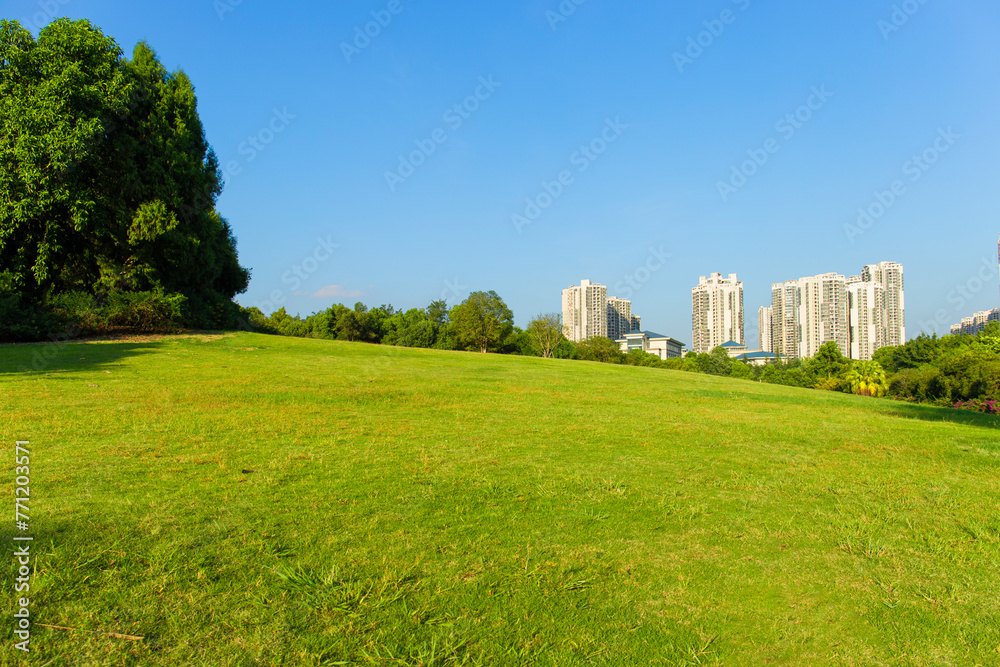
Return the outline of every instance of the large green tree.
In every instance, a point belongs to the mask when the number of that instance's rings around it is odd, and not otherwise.
[[[16,22],[0,21],[0,286],[38,301],[69,290],[98,294],[114,291],[160,290],[186,295],[195,324],[212,324],[233,313],[232,297],[246,290],[250,272],[239,265],[232,229],[214,208],[222,185],[217,160],[204,135],[192,84],[183,72],[167,73],[148,44],[137,44],[131,60],[125,58],[118,44],[86,20],[58,19],[40,31],[37,40]]]
[[[470,349],[478,349],[483,353],[496,349],[502,345],[513,331],[513,313],[495,291],[483,292],[472,292],[465,301],[454,307],[450,315],[450,323],[455,336],[461,345]]]

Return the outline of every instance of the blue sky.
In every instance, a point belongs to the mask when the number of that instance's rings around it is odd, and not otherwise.
[[[646,328],[690,342],[690,291],[702,274],[736,272],[744,283],[747,338],[756,344],[756,308],[770,303],[770,283],[826,272],[859,273],[862,265],[888,259],[905,264],[908,336],[936,327],[940,331],[975,311],[1000,306],[997,262],[1000,80],[1000,6],[987,0],[817,3],[716,0],[697,3],[532,0],[500,3],[393,1],[279,3],[254,0],[184,0],[132,3],[80,0],[5,1],[2,14],[38,26],[54,15],[89,19],[130,52],[138,40],[147,40],[169,69],[184,69],[194,82],[207,135],[229,175],[219,206],[238,236],[241,261],[254,272],[241,304],[267,307],[274,296],[290,311],[305,315],[338,302],[420,307],[443,296],[453,305],[473,290],[497,290],[523,327],[535,314],[560,310],[560,290],[585,278],[609,285],[609,294],[630,297]],[[858,227],[859,207],[878,215]]]

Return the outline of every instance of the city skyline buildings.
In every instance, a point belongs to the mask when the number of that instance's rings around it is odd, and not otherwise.
[[[767,352],[772,352],[772,306],[761,306],[758,310],[758,349]]]
[[[815,356],[821,346],[828,342],[835,342],[844,356],[859,360],[869,360],[878,348],[905,343],[905,304],[903,266],[895,262],[881,262],[864,266],[860,275],[845,276],[837,273],[828,273],[772,284],[771,327],[771,349],[761,348],[786,357],[805,358]],[[760,321],[763,327],[764,316],[762,311]],[[763,345],[765,337],[760,335]]]
[[[584,278],[579,285],[573,285],[562,290],[562,314],[563,332],[570,341],[579,342],[596,337],[606,337],[612,340],[619,340],[628,334],[641,328],[641,318],[631,312],[631,300],[607,295],[607,286]]]
[[[721,273],[713,273],[708,276],[700,276],[698,285],[692,288],[692,335],[691,350],[697,353],[706,353],[718,346],[731,341],[741,344],[745,342],[743,298],[743,284],[739,281],[737,273],[733,273],[724,278]]]
[[[613,340],[618,340],[633,331],[633,326],[630,300],[612,296],[607,298],[607,336]]]
[[[583,279],[578,286],[572,285],[562,291],[562,315],[564,331],[567,338],[574,342],[580,342],[593,337],[607,336],[607,290],[606,286],[592,282],[588,279]]]

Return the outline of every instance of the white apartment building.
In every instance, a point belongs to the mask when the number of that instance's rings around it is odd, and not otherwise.
[[[850,356],[849,339],[848,304],[846,279],[842,274],[828,273],[799,280],[802,292],[801,311],[802,336],[799,347],[799,357],[814,357],[824,343],[835,341],[845,357]]]
[[[844,355],[854,359],[869,360],[878,348],[905,344],[905,307],[902,265],[894,262],[882,262],[864,267],[861,274],[846,278],[840,274],[828,273],[772,285],[771,327],[771,351],[764,347],[762,328],[761,348],[786,357],[812,357],[825,342],[835,341]]]
[[[799,342],[801,338],[800,310],[801,298],[801,291],[798,281],[793,280],[782,283],[772,284],[771,326],[771,351],[781,357],[798,357]]]
[[[836,342],[843,355],[849,356],[847,279],[843,275],[828,273],[772,285],[771,336],[771,351],[783,357],[810,357],[815,355],[823,344],[830,341]]]
[[[971,317],[962,318],[961,323],[951,326],[950,334],[955,334],[976,335],[986,327],[991,322],[996,321],[1000,321],[1000,308],[996,308],[988,311],[980,311],[976,313]]]
[[[860,277],[857,281],[849,282],[848,287],[850,331],[850,358],[858,360],[871,360],[875,351],[885,346],[885,338],[887,331],[884,320],[885,314],[884,304],[886,299],[882,283],[860,281]]]
[[[906,343],[905,325],[904,273],[902,265],[895,262],[881,262],[874,265],[868,265],[863,268],[861,278],[865,282],[873,282],[881,285],[883,292],[882,312],[881,317],[885,331],[883,346],[898,346]]]
[[[569,340],[579,342],[598,336],[607,336],[608,313],[607,308],[607,286],[593,283],[589,280],[581,280],[581,284],[564,289],[562,293],[562,311],[564,331]]]
[[[743,283],[737,279],[737,274],[729,274],[728,278],[724,278],[720,273],[714,273],[707,277],[699,277],[699,285],[692,289],[692,350],[697,353],[706,353],[728,341],[744,343]]]
[[[617,340],[622,338],[633,330],[632,322],[633,318],[631,312],[631,304],[630,300],[611,296],[607,298],[607,336],[613,340]]]
[[[758,338],[759,346],[759,350],[767,352],[773,352],[772,345],[772,307],[768,306],[761,306],[758,312],[758,328],[759,334]]]

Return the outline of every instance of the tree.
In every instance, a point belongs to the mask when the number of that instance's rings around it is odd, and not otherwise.
[[[445,300],[435,300],[428,305],[425,311],[427,318],[438,327],[444,327],[448,322],[449,311]]]
[[[382,343],[407,347],[416,347],[429,348],[434,345],[437,335],[438,326],[429,318],[424,310],[414,308],[404,312],[396,312],[385,321],[385,333]]]
[[[454,334],[460,344],[470,349],[478,348],[481,353],[485,353],[502,345],[513,330],[513,316],[511,311],[495,291],[471,293],[468,298],[452,310],[450,318]]]
[[[621,350],[619,344],[609,338],[602,336],[596,336],[577,344],[576,351],[576,359],[618,364],[624,363],[626,356]]]
[[[844,357],[836,341],[829,341],[821,346],[814,357],[808,363],[807,369],[817,383],[826,380],[843,377],[850,367],[851,363],[849,359]]]
[[[540,314],[530,322],[527,331],[535,345],[541,352],[543,358],[549,358],[553,355],[553,351],[563,338],[561,315],[557,313],[549,313],[547,314]]]
[[[238,264],[235,239],[228,223],[214,209],[221,187],[218,160],[205,139],[192,83],[183,72],[167,73],[148,44],[137,44],[131,60],[125,59],[118,44],[86,20],[59,19],[42,29],[37,40],[16,22],[0,21],[0,190],[0,283],[38,303],[60,293],[79,291],[94,295],[159,290],[188,297],[189,323],[196,326],[233,325],[238,309],[231,299],[246,289],[250,272]]]
[[[850,384],[852,392],[857,395],[876,397],[884,396],[888,388],[885,372],[877,361],[861,361],[855,363],[845,378]]]

